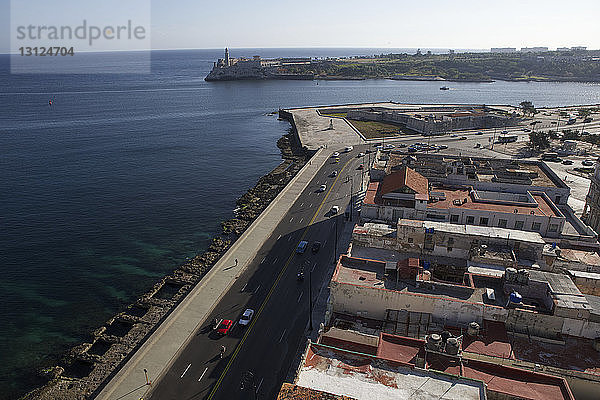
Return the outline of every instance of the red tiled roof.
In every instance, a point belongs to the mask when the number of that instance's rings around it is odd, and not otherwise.
[[[404,166],[400,170],[385,176],[379,188],[379,195],[383,195],[406,187],[416,194],[428,194],[428,179],[410,168]]]

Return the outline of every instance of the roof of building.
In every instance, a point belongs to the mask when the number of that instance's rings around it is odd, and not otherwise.
[[[417,228],[430,229],[441,232],[458,235],[483,237],[497,239],[502,239],[539,244],[541,245],[546,244],[538,232],[533,232],[494,227],[470,225],[461,225],[444,222],[411,220],[407,219],[399,219],[398,226],[412,226]]]
[[[428,194],[428,179],[408,167],[403,167],[398,171],[393,172],[385,176],[379,188],[379,195],[381,196],[391,192],[397,191],[403,189],[408,189],[414,193],[424,195]]]
[[[568,249],[564,248],[566,249],[561,249],[560,257],[567,260],[571,262],[576,262],[589,265],[600,265],[600,256],[597,252],[591,251],[572,249]]]
[[[513,179],[503,182],[507,184],[520,184],[530,186],[567,188],[566,184],[560,180],[552,170],[539,161],[527,161],[511,159],[455,156],[435,154],[413,154],[415,162],[411,163],[410,167],[428,178],[437,180],[446,178],[448,174],[446,166],[458,161],[475,173],[473,180],[464,176],[465,181],[492,181],[496,175],[510,174]],[[392,153],[385,167],[388,172],[402,164],[407,154],[398,153]],[[529,183],[519,181],[514,174],[514,170],[528,171]],[[513,174],[508,171],[513,169]]]
[[[593,280],[600,280],[600,273],[589,272],[583,271],[572,270],[568,270],[568,273],[572,276],[576,278],[581,278]]]
[[[492,212],[527,215],[562,217],[562,214],[550,204],[550,200],[545,196],[541,194],[531,194],[538,206],[511,205],[498,202],[494,202],[488,201],[484,202],[475,200],[471,190],[460,188],[435,187],[431,190],[445,194],[446,199],[428,203],[427,209],[452,209],[475,210],[483,210]]]
[[[485,382],[489,391],[530,400],[555,400],[574,399],[566,381],[562,378],[552,376],[541,373],[472,358],[460,362],[443,354],[431,353],[425,358],[425,340],[380,333],[377,354],[378,363],[367,362],[372,357],[344,351],[340,349],[312,346],[307,356],[303,370],[310,361],[314,369],[320,369],[322,374],[336,377],[340,374],[355,379],[338,382],[341,387],[358,378],[362,381],[366,380],[359,374],[364,371],[377,377],[377,381],[395,384],[401,383],[375,369],[372,366],[388,365],[401,371],[407,366],[413,366],[419,357],[425,363],[424,369],[411,367],[412,373],[435,370],[471,379]],[[341,390],[331,392],[359,398],[385,398],[371,393],[372,397],[357,397],[353,392]],[[420,374],[407,376],[415,379],[407,389],[414,387],[422,382]],[[488,330],[495,328],[498,323],[483,326]],[[503,335],[498,336],[498,341],[507,340],[505,330]],[[330,391],[322,386],[310,385],[316,389]],[[482,340],[486,342],[492,337],[485,335]],[[398,392],[395,398],[414,398],[404,397]],[[301,384],[302,374],[297,384]],[[314,361],[319,355],[321,359]]]
[[[303,387],[284,382],[277,398],[277,400],[356,400],[355,398],[329,393],[313,389]]]
[[[458,400],[485,399],[485,388],[482,382],[455,376],[450,376],[436,372],[419,369],[410,366],[383,360],[372,356],[346,351],[332,347],[318,344],[311,344],[297,378],[297,385],[319,391],[345,396],[358,400],[366,400],[376,398],[380,400],[413,399],[434,398],[447,400],[454,399]]]

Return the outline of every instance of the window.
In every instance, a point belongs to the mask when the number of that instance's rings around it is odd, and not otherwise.
[[[507,226],[507,220],[505,219],[499,219],[498,222],[498,227],[502,228],[506,228]]]
[[[487,226],[489,221],[489,218],[485,217],[480,217],[479,221],[479,225],[482,226]]]
[[[556,224],[550,224],[549,227],[548,231],[551,232],[557,232],[558,230],[558,225]]]
[[[517,220],[516,222],[515,220],[515,224],[514,229],[518,230],[522,230],[524,225],[524,221]]]
[[[537,222],[533,222],[532,225],[532,231],[539,231],[541,227],[541,223]]]
[[[474,224],[474,216],[467,216],[466,220],[466,224]]]
[[[450,222],[453,223],[458,223],[459,219],[459,215],[454,215],[454,214],[450,216]]]

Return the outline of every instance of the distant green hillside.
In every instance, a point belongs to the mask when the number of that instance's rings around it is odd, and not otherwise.
[[[549,81],[579,81],[600,82],[600,51],[588,51],[583,53],[562,52],[494,54],[496,53],[467,53],[438,55],[428,54],[413,55],[403,54],[388,54],[375,57],[317,61],[307,65],[297,65],[285,67],[287,73],[313,73],[319,78],[362,78],[433,79],[437,77],[454,81],[528,80]]]

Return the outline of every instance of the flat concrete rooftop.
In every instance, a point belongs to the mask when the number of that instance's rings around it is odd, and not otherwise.
[[[436,372],[423,370],[384,361],[375,357],[348,352],[331,347],[312,343],[308,351],[304,365],[300,369],[296,385],[338,395],[343,395],[358,400],[379,399],[377,400],[418,399],[471,400],[485,399],[485,388],[482,382],[474,380],[440,374]]]

